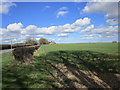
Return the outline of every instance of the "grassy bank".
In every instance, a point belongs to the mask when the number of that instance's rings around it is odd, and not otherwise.
[[[50,72],[49,74],[46,68],[47,66],[51,72],[52,71],[50,67],[48,66],[47,65],[44,61],[44,60],[38,57],[37,57],[35,58],[34,59],[32,64],[24,65],[8,65],[5,67],[3,67],[2,72],[2,85],[3,89],[8,88],[25,88],[23,89],[32,88],[50,88],[55,87],[55,82],[52,77],[51,79]]]
[[[7,65],[12,63],[14,59],[13,54],[12,56],[12,52],[6,52],[8,53],[1,54],[0,57],[2,61],[2,66],[5,67]]]
[[[34,57],[31,61],[32,61],[32,63],[27,65],[25,64],[21,64],[15,65],[16,62],[14,62],[14,58],[11,52],[7,52],[7,53],[2,54],[0,58],[2,58],[2,85],[3,89],[8,88],[50,88],[55,87],[55,84],[53,79],[50,74],[47,70],[48,67],[51,72],[53,70],[45,63],[43,58],[38,57]]]
[[[13,57],[11,52],[6,53],[2,54],[2,58],[3,70],[2,69],[3,75],[3,88],[50,88],[54,88],[59,87],[58,81],[62,82],[61,85],[67,87],[72,87],[74,81],[76,84],[76,82],[81,81],[81,86],[82,85],[84,85],[88,87],[96,87],[96,84],[99,88],[102,87],[97,80],[94,83],[94,78],[90,76],[89,72],[91,71],[94,75],[94,71],[96,73],[95,75],[101,80],[103,80],[102,85],[104,81],[106,83],[110,86],[112,87],[116,87],[120,86],[118,85],[119,79],[113,74],[119,74],[120,72],[120,62],[118,58],[119,57],[113,54],[119,53],[118,52],[118,46],[117,44],[107,43],[92,43],[90,44],[61,44],[49,45],[45,45],[41,46],[38,50],[38,52],[40,56],[35,57],[30,61],[33,63],[28,64],[12,65],[11,62],[13,62]],[[79,81],[75,80],[67,76],[68,74],[75,77],[79,79]],[[66,68],[66,72],[62,72],[65,71],[63,68],[63,71],[61,68],[67,67]],[[86,74],[79,70],[83,70],[88,73],[86,73]],[[60,81],[63,76],[65,77]],[[89,83],[86,81],[88,79]],[[61,66],[59,69],[59,65]]]

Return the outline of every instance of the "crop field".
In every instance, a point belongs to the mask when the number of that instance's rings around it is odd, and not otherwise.
[[[49,45],[45,45],[40,48],[39,51],[40,54],[45,53],[47,53],[53,51],[68,50],[79,50],[77,51],[81,50],[84,50],[93,51],[109,54],[117,54],[118,52],[118,44],[116,43],[82,43],[84,44],[80,43],[81,44],[77,43],[79,44],[61,44]]]
[[[110,88],[119,88],[120,84],[119,85],[120,79],[120,63],[118,55],[118,44],[112,43],[85,43],[83,44],[64,44],[46,45],[42,45],[38,50],[38,54],[40,55],[35,57],[30,61],[33,63],[29,64],[21,64],[15,65],[14,63],[14,59],[11,52],[8,53],[4,53],[2,56],[3,62],[2,60],[3,68],[2,70],[3,74],[3,80],[2,78],[3,83],[2,87],[5,88],[55,88],[53,89],[60,88]]]

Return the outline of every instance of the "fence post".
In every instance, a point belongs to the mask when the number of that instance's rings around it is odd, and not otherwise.
[[[12,49],[12,39],[11,41],[11,51]]]

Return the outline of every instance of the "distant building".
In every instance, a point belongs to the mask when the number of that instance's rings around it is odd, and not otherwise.
[[[49,45],[53,45],[57,43],[51,41],[50,43],[49,41]]]

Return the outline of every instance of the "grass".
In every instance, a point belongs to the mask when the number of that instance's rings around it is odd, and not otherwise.
[[[118,56],[114,55],[110,55],[102,53],[95,52],[91,51],[80,51],[76,50],[78,51],[56,51],[47,53],[45,57],[46,57],[46,60],[52,63],[54,62],[55,63],[59,64],[59,63],[63,64],[68,67],[74,67],[80,69],[93,71],[100,72],[107,72],[116,73],[120,73],[120,59],[119,61]]]
[[[4,67],[9,64],[13,62],[14,58],[12,54],[12,52],[6,52],[8,53],[1,54],[0,57],[2,61],[2,66]]]
[[[50,67],[48,66],[46,65],[48,64],[45,64],[44,60],[39,57],[35,57],[37,58],[34,58],[33,63],[34,61],[34,64],[28,65],[17,65],[13,66],[9,65],[7,67],[3,67],[2,74],[3,72],[2,76],[3,75],[2,81],[3,85],[2,84],[3,89],[8,88],[25,88],[23,89],[32,88],[50,88],[55,87],[55,83],[53,82],[55,82],[50,76],[50,75],[46,69],[46,67]],[[51,71],[52,71],[51,68],[48,69]]]
[[[39,50],[38,50],[40,55],[44,54],[44,55],[48,53],[49,52],[57,51],[64,50],[62,51],[67,50],[85,50],[94,51],[102,53],[110,53],[114,54],[118,53],[118,44],[110,43],[94,43],[86,44],[88,43],[84,43],[82,44],[62,44],[48,45],[44,45],[39,48]],[[6,66],[6,65],[11,63],[11,61],[12,63],[14,58],[11,52],[6,52],[8,53],[5,53],[1,55],[0,56],[1,60],[2,58],[2,65],[3,67]]]
[[[45,64],[44,59],[38,58],[40,57],[35,57],[33,60],[33,64],[27,65],[12,65],[14,62],[14,58],[11,52],[9,52],[2,54],[0,57],[1,59],[2,57],[2,85],[3,89],[6,88],[50,88],[55,86],[54,80],[50,77],[50,75],[46,69],[46,65]],[[49,70],[51,70],[50,67]],[[48,65],[47,67],[49,67]]]
[[[62,44],[48,45],[42,45],[44,46],[40,47],[39,52],[41,54],[47,53],[53,51],[68,50],[86,50],[99,52],[104,53],[117,54],[118,52],[118,44],[116,43],[85,43],[81,44]]]
[[[3,76],[2,80],[3,84],[3,89],[6,88],[55,88],[57,87],[56,82],[51,75],[51,74],[54,70],[53,69],[49,64],[50,63],[63,64],[68,67],[74,67],[79,69],[95,71],[96,72],[101,72],[120,73],[120,62],[118,58],[119,57],[113,54],[119,53],[118,52],[118,44],[108,43],[98,43],[94,44],[92,43],[90,44],[62,44],[48,45],[44,45],[40,47],[38,51],[40,55],[41,56],[36,57],[33,59],[32,60],[33,64],[27,65],[11,65],[14,59],[11,52],[6,53],[2,54],[2,66],[3,64],[2,70]],[[109,55],[109,53],[112,54],[114,55]]]

